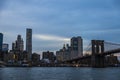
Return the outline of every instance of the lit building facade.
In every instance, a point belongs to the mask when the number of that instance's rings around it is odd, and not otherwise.
[[[26,31],[26,50],[28,53],[28,60],[31,61],[32,51],[32,29],[27,28]]]

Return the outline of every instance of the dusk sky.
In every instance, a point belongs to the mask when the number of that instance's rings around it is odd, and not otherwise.
[[[118,43],[120,43],[120,0],[0,0],[0,32],[4,34],[4,43],[8,43],[10,45],[10,49],[11,49],[11,45],[16,39],[18,34],[21,34],[24,40],[25,43],[26,39],[26,28],[32,28],[33,32],[33,52],[40,52],[49,50],[52,51],[56,51],[63,47],[64,42],[65,43],[69,43],[70,38],[74,36],[80,36],[83,38],[84,42],[84,46],[85,46],[93,39],[101,39],[107,41]]]

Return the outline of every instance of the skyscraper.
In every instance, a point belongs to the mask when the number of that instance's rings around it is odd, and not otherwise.
[[[4,34],[0,33],[0,62],[2,60],[3,61],[4,54],[3,56],[2,52],[2,48],[3,40],[3,35]]]
[[[23,38],[22,40],[21,35],[18,35],[17,38],[16,43],[17,41],[17,46],[18,50],[23,51],[24,47],[23,42]]]
[[[81,37],[79,36],[77,37],[75,37],[71,38],[71,56],[74,58],[83,56],[83,41]]]
[[[26,50],[28,53],[28,60],[31,61],[32,51],[32,29],[28,28],[26,30]]]
[[[18,34],[17,39],[14,44],[13,42],[12,45],[12,50],[14,50],[23,51],[24,49],[24,42],[22,38],[21,39],[21,35],[19,35]]]
[[[48,52],[43,52],[42,57],[44,59],[49,59],[50,61],[54,61],[55,56],[53,52],[52,52],[46,51]]]
[[[3,41],[3,35],[4,34],[0,33],[0,51],[2,51],[2,47]]]
[[[3,43],[2,47],[2,51],[8,51],[9,49],[9,44],[5,43]]]

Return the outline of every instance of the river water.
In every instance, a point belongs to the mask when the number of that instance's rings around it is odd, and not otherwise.
[[[120,80],[120,67],[114,68],[81,68],[79,67],[80,68],[72,67],[31,67],[33,68],[23,67],[24,68],[20,67],[16,68],[17,67],[13,67],[11,68],[0,68],[0,80]]]

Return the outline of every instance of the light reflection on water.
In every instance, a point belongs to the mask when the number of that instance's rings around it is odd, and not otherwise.
[[[65,67],[40,67],[26,68],[28,67],[24,68],[19,68],[21,67],[17,68],[13,67],[14,68],[0,68],[0,80],[120,80],[120,68],[81,68]]]

